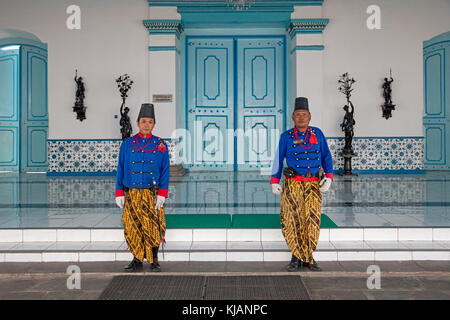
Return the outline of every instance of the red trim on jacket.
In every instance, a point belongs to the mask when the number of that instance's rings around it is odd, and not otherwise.
[[[326,173],[326,177],[332,179],[330,180],[334,181],[333,177],[333,173]]]
[[[116,195],[115,196],[117,197],[124,196],[124,191],[119,189],[116,189]]]
[[[278,184],[280,180],[281,179],[278,179],[272,176],[270,182],[270,184]]]
[[[168,198],[168,189],[158,189],[157,195],[164,196],[162,197]]]
[[[147,135],[146,139],[151,139],[152,138],[152,134],[151,133]],[[144,138],[142,133],[140,132],[139,131],[138,135],[140,138]]]

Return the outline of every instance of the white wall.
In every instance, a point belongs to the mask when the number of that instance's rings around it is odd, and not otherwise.
[[[450,0],[324,0],[323,17],[331,19],[324,32],[324,93],[323,126],[328,136],[343,136],[339,125],[342,121],[344,113],[342,108],[346,101],[345,96],[337,90],[339,76],[347,71],[356,81],[354,94],[351,99],[355,106],[356,123],[355,136],[365,137],[370,136],[423,136],[422,118],[423,108],[423,79],[422,42],[442,33],[450,30]],[[384,77],[388,76],[391,66],[393,74],[393,101],[397,106],[389,120],[383,119],[380,105],[384,102],[381,88]],[[366,21],[369,16],[366,12],[367,7],[372,4],[379,5],[381,9],[381,30],[367,30]]]
[[[22,0],[6,1],[2,0],[0,7],[0,28],[18,29],[30,32],[39,37],[41,41],[48,44],[49,139],[77,138],[82,139],[97,139],[120,138],[119,109],[122,101],[114,79],[127,72],[134,82],[127,101],[127,106],[131,108],[130,117],[134,129],[136,130],[135,122],[141,103],[149,101],[148,82],[148,33],[142,22],[149,14],[148,2],[144,0],[74,0]],[[78,69],[78,75],[84,78],[86,90],[87,119],[82,122],[76,119],[76,114],[71,110],[75,100],[76,85],[74,81],[75,69]],[[66,28],[66,7],[75,3],[81,8],[81,30],[70,30]],[[154,132],[158,136],[158,126]],[[116,113],[118,118],[114,119]]]
[[[152,93],[172,93],[177,97],[173,84],[166,90],[161,86],[173,83],[175,69],[173,52],[148,52],[147,47],[152,42],[141,20],[149,18],[156,19],[179,18],[175,8],[149,8],[146,0],[77,0],[76,4],[81,7],[82,30],[67,30],[66,25],[66,8],[75,2],[71,0],[24,0],[2,1],[0,7],[0,28],[18,29],[33,33],[49,46],[49,139],[97,139],[120,138],[119,118],[114,120],[114,114],[119,115],[120,95],[114,79],[127,72],[135,82],[126,103],[131,109],[130,118],[136,131],[135,120],[142,102],[151,102]],[[314,70],[314,64],[321,60],[323,83],[323,105],[312,111],[313,117],[324,130],[328,137],[343,137],[340,126],[344,113],[345,96],[337,91],[339,76],[346,71],[357,80],[352,100],[356,107],[356,136],[422,136],[423,81],[422,76],[422,42],[450,29],[450,0],[325,0],[322,8],[297,7],[292,18],[322,17],[331,19],[323,34],[324,51],[321,58],[313,57],[313,51],[302,52],[308,70]],[[173,104],[156,105],[157,125],[153,133],[168,138],[175,123],[175,108]],[[75,85],[73,78],[76,67],[85,81],[86,89],[87,120],[79,122],[72,108],[75,99]],[[383,119],[380,105],[383,101],[381,84],[391,67],[393,71],[393,100],[398,106],[390,120]],[[381,7],[382,30],[369,31],[366,27],[367,7],[375,3]],[[300,74],[298,84],[308,80],[308,75]],[[301,59],[296,61],[298,70],[305,70]],[[152,73],[159,72],[162,81],[156,81]],[[310,74],[316,81],[319,74]],[[154,45],[164,45],[155,39]],[[173,65],[169,68],[163,65],[169,62]],[[151,59],[161,55],[163,59]]]

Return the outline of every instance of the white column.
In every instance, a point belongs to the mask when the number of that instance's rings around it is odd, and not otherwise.
[[[313,25],[309,28],[310,23],[305,20],[323,19],[323,13],[322,6],[295,6],[294,11],[291,15],[292,21],[299,21],[298,19],[305,21],[304,26],[294,35],[296,66],[296,97],[303,96],[307,97],[309,101],[310,111],[312,115],[311,124],[313,126],[322,127],[323,114],[327,111],[324,108],[324,80],[323,59],[324,51],[323,37],[321,32],[317,33],[321,28]]]
[[[177,57],[176,44],[176,36],[172,34],[149,35],[149,89],[149,101],[155,105],[156,121],[155,134],[166,139],[171,136],[172,131],[176,129],[176,100],[177,94],[176,71],[176,61]],[[172,102],[154,102],[153,95],[167,94],[172,95]]]
[[[174,25],[181,20],[181,16],[177,11],[177,7],[173,6],[151,6],[150,3],[148,17],[150,23],[148,27],[149,32],[148,53],[149,65],[148,74],[149,74],[148,97],[149,102],[154,103],[156,116],[156,125],[154,131],[155,134],[163,138],[170,138],[172,131],[176,129],[176,114],[177,92],[177,48],[177,35],[174,29]],[[168,95],[172,95],[172,102],[157,102],[153,101],[153,96],[158,94]]]
[[[296,36],[296,73],[297,85],[296,96],[303,96],[307,97],[309,101],[310,111],[312,115],[311,125],[321,127],[324,112],[326,112],[323,107],[324,86],[323,53],[322,34],[302,34],[298,33]]]

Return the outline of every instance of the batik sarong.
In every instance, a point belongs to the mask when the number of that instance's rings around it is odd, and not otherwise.
[[[292,254],[303,262],[310,263],[313,259],[312,253],[315,251],[319,237],[320,231],[321,208],[322,196],[319,186],[319,181],[298,181],[290,179],[285,179],[280,206],[281,208],[280,213],[282,232],[286,242]]]
[[[142,261],[146,258],[149,263],[153,263],[152,247],[159,247],[165,236],[166,225],[163,206],[159,211],[155,210],[155,193],[153,189],[134,189],[130,188],[126,195],[124,209],[122,217],[122,221],[124,228],[124,233],[128,248],[134,257]]]

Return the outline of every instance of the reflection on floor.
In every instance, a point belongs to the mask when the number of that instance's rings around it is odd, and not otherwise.
[[[327,215],[338,227],[450,227],[450,172],[431,172],[424,174],[364,174],[351,178],[346,178],[335,175],[335,180],[330,190],[323,194],[323,202],[322,213]],[[114,201],[115,191],[115,176],[78,176],[48,177],[44,174],[24,174],[2,173],[0,177],[0,228],[121,228],[121,209],[117,208]],[[280,197],[272,194],[268,176],[255,172],[205,172],[189,174],[183,177],[175,177],[171,179],[168,198],[165,208],[166,215],[187,214],[208,214],[233,216],[242,214],[251,215],[266,214],[278,214]]]

